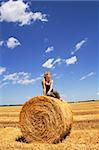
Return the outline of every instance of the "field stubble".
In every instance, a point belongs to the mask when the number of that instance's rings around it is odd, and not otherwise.
[[[99,101],[96,101],[92,102],[86,102],[74,103],[70,103],[73,113],[73,117],[74,121],[70,135],[67,136],[66,139],[64,139],[62,143],[56,144],[47,144],[33,143],[27,144],[29,143],[18,142],[17,143],[16,138],[22,136],[22,134],[20,130],[18,122],[19,120],[19,114],[22,107],[23,106],[4,106],[0,107],[0,150],[44,150],[99,150]]]

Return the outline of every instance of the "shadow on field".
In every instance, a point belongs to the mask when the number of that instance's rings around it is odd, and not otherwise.
[[[71,130],[72,129],[68,130],[68,133],[66,132],[61,135],[60,135],[59,139],[54,140],[52,144],[56,144],[64,142],[62,141],[64,140],[70,135],[71,131]]]
[[[17,137],[16,140],[18,142],[28,143],[28,141],[24,138],[26,137],[21,136],[19,137]]]
[[[69,130],[68,135],[67,134],[67,133],[62,134],[59,139],[55,140],[54,140],[52,144],[56,144],[64,142],[62,141],[65,140],[67,136],[69,136],[71,132]],[[15,140],[15,141],[20,142],[27,143],[31,143],[29,142],[24,138],[26,137],[21,136],[19,138],[18,136]]]

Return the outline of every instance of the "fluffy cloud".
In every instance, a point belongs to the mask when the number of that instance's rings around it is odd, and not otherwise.
[[[7,47],[12,49],[22,44],[18,41],[19,40],[13,37],[11,37],[6,41],[0,41],[0,46],[4,45],[2,44],[7,45]]]
[[[42,77],[40,76],[35,78],[31,78],[31,73],[25,72],[16,72],[11,74],[5,75],[4,76],[4,77],[2,81],[5,82],[9,81],[13,84],[19,84],[26,85],[33,84],[37,81],[42,79]]]
[[[58,58],[53,62],[53,65],[57,64],[56,63],[60,64],[64,62],[64,59]]]
[[[0,41],[0,46],[2,46],[4,42],[5,41]]]
[[[14,84],[18,83],[21,84],[28,84],[33,83],[33,80],[30,79],[30,76],[31,74],[27,72],[17,72],[19,73],[16,72],[11,74],[5,75],[4,76],[3,81],[11,81],[13,85]]]
[[[55,64],[61,65],[60,64],[64,63],[68,65],[75,64],[77,61],[77,57],[75,56],[70,58],[69,58],[65,60],[66,59],[58,58],[56,59],[52,58],[48,59],[45,63],[43,63],[42,67],[49,68],[55,68]]]
[[[11,73],[13,74],[4,75],[4,77],[3,81],[9,80],[10,81],[14,81],[18,79],[19,77],[17,73]]]
[[[66,59],[66,64],[68,65],[75,64],[77,62],[77,58],[78,57],[74,56],[73,57]]]
[[[51,58],[47,60],[42,66],[42,67],[49,68],[53,68],[53,64],[54,58]]]
[[[45,52],[48,53],[54,50],[54,47],[52,46],[50,47],[48,47]]]
[[[77,51],[87,42],[87,38],[84,38],[86,39],[82,40],[75,45],[75,50],[70,53],[73,55],[74,55],[76,51]]]
[[[75,48],[77,49],[75,49],[76,51],[79,50],[84,44],[84,42],[85,44],[87,40],[85,39],[76,44]]]
[[[10,0],[6,2],[2,2],[1,4],[0,11],[0,22],[4,21],[9,22],[19,23],[20,26],[32,24],[30,23],[33,21],[39,20],[43,22],[49,21],[47,19],[47,15],[45,14],[40,13],[42,12],[36,12],[34,13],[30,10],[29,5],[29,4],[24,2],[23,0],[19,0],[15,1],[14,0]]]
[[[47,60],[42,66],[42,67],[49,68],[55,68],[55,64],[58,63],[56,64],[60,64],[64,62],[64,59],[58,58],[56,60],[53,58],[51,58]]]
[[[10,37],[7,41],[7,47],[12,49],[20,45],[21,45],[19,41],[15,38],[14,37]]]
[[[6,68],[5,67],[1,67],[0,65],[0,75],[2,75],[6,70]]]
[[[81,77],[80,80],[83,80],[91,76],[95,75],[95,72],[91,72],[87,74],[86,75]]]

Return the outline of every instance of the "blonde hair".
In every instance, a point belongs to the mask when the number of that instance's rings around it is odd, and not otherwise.
[[[48,71],[44,73],[44,77],[45,79],[47,75],[50,74],[50,75],[52,74]]]

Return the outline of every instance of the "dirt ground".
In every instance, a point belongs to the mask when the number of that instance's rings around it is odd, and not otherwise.
[[[16,139],[22,135],[20,130],[18,122],[19,120],[19,114],[22,107],[23,106],[1,106],[0,109],[0,150],[99,150],[99,101],[93,101],[89,102],[71,103],[70,103],[73,113],[73,121],[74,119],[73,125],[71,131],[71,133],[64,139],[62,143],[56,144],[49,144],[31,143],[27,143],[16,141]]]

